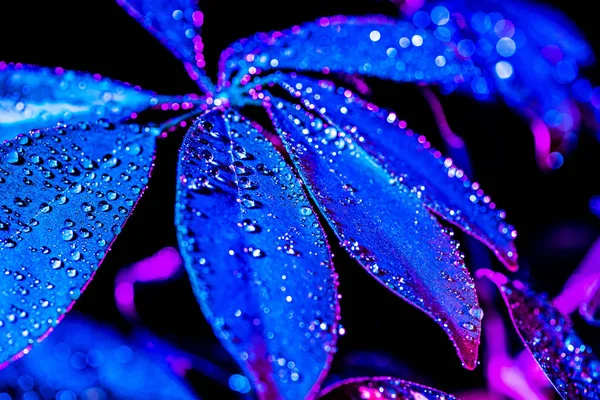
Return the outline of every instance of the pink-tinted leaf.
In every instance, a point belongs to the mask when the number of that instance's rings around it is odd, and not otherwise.
[[[206,92],[212,91],[212,85],[204,70],[205,62],[203,53],[204,47],[201,35],[201,27],[204,21],[204,15],[199,9],[199,0],[116,0],[117,4],[124,8],[132,17],[152,34],[183,63],[191,79],[197,82],[200,88]]]
[[[472,369],[476,366],[482,313],[479,307],[474,285],[455,243],[422,203],[418,196],[405,186],[401,185],[361,148],[357,141],[309,114],[299,107],[272,97],[269,109],[272,120],[310,193],[344,247],[369,273],[390,290],[429,315],[442,327],[453,341],[466,368]]]
[[[589,323],[593,325],[600,326],[600,279],[594,283],[596,284],[591,288],[591,294],[586,300],[580,307],[579,311],[582,317]]]
[[[326,388],[320,393],[319,400],[422,400],[456,400],[455,396],[440,391],[429,387],[395,378],[391,377],[362,377],[360,378],[351,378],[337,383]]]
[[[337,301],[337,278],[332,268],[331,257],[324,233],[305,193],[291,168],[259,130],[233,110],[215,109],[202,116],[187,133],[179,158],[176,221],[181,252],[195,292],[204,314],[220,340],[246,371],[261,399],[301,399],[314,397],[328,368],[335,350],[339,312]]]
[[[138,112],[159,103],[162,98],[152,93],[130,85],[92,74],[64,70],[60,68],[48,68],[19,64],[8,64],[0,62],[0,140],[12,139],[18,134],[34,129],[51,126],[59,122],[72,122],[105,118],[116,120],[127,118],[133,112]]]
[[[568,317],[561,314],[549,301],[546,295],[538,294],[521,281],[510,281],[501,274],[487,270],[483,270],[482,274],[488,277],[498,286],[505,301],[514,324],[521,338],[557,391],[565,399],[600,399],[600,362],[590,347],[584,344],[576,334]]]
[[[63,125],[19,136],[13,140],[4,142],[0,147],[0,203],[2,211],[0,218],[0,258],[5,272],[0,276],[0,364],[22,355],[32,345],[45,337],[71,307],[91,278],[127,219],[146,186],[154,158],[155,137],[153,130],[135,125],[114,125],[104,120],[93,124]]]
[[[600,323],[599,309],[600,293],[600,239],[597,239],[590,249],[581,263],[565,284],[561,292],[553,301],[553,305],[561,312],[567,315],[579,309],[580,313],[589,323],[594,324]]]
[[[131,319],[138,319],[138,314],[135,305],[135,283],[140,282],[147,282],[164,281],[176,275],[182,268],[182,261],[181,257],[176,249],[171,247],[166,247],[154,254],[119,271],[115,279],[115,287],[114,291],[115,303],[120,313],[125,317]]]
[[[341,87],[337,88],[327,81],[318,81],[293,74],[278,78],[281,85],[293,95],[302,99],[305,106],[316,112],[323,118],[358,141],[365,150],[379,161],[392,175],[416,190],[429,209],[483,242],[511,269],[517,269],[517,255],[513,240],[516,236],[516,230],[504,221],[505,212],[497,209],[490,197],[485,195],[477,182],[472,182],[459,167],[455,166],[451,159],[443,157],[440,152],[432,148],[424,136],[416,134],[411,130],[403,129],[407,126],[403,121],[399,121],[395,113],[381,110],[375,105],[358,98],[350,91]]]

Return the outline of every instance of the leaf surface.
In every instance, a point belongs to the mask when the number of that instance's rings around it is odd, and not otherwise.
[[[58,122],[76,122],[86,120],[97,121],[100,117],[115,120],[127,118],[133,112],[138,112],[157,104],[160,98],[154,94],[128,84],[104,78],[97,74],[82,73],[73,71],[66,71],[61,68],[48,68],[29,65],[0,63],[0,140],[13,139],[18,133],[25,133],[30,130],[54,125]]]
[[[0,144],[0,259],[5,269],[0,279],[0,363],[6,362],[12,357],[20,357],[27,348],[45,337],[78,298],[107,252],[146,186],[153,161],[155,138],[148,130],[136,125],[114,125],[101,120],[99,124],[62,125],[44,130],[37,130]]]
[[[398,81],[414,82],[445,83],[454,86],[475,74],[472,65],[457,61],[446,68],[438,67],[434,62],[435,57],[445,52],[447,48],[445,44],[431,35],[425,36],[425,32],[408,22],[380,16],[357,17],[335,16],[322,18],[315,22],[308,23],[285,30],[268,33],[258,33],[250,38],[243,39],[227,48],[220,56],[219,83],[226,87],[232,84],[246,84],[256,75],[269,70],[313,71],[327,73],[360,74]],[[411,40],[420,45],[411,45]]]
[[[507,306],[515,327],[525,345],[533,355],[535,359],[562,398],[567,399],[600,399],[600,361],[589,346],[585,345],[574,331],[572,321],[552,306],[546,294],[538,294],[525,284],[519,281],[510,281],[502,274],[483,269],[482,274],[492,280],[499,288]]]
[[[567,153],[577,139],[572,133],[579,129],[580,114],[576,100],[589,104],[593,99],[591,82],[580,77],[579,68],[594,60],[590,47],[565,16],[557,12],[528,4],[493,1],[473,2],[460,0],[448,2],[427,2],[426,9],[416,13],[411,20],[400,20],[381,16],[361,17],[332,16],[279,31],[256,34],[232,44],[221,54],[219,84],[225,87],[262,83],[260,75],[276,70],[330,74],[355,74],[402,82],[439,85],[441,93],[447,94],[458,90],[480,100],[488,100],[500,97],[531,123],[536,142],[538,161],[543,168],[558,168],[563,162],[559,153]]]
[[[360,143],[362,148],[375,158],[394,176],[409,186],[416,188],[417,194],[429,209],[483,242],[511,269],[517,269],[517,255],[513,240],[516,235],[514,228],[505,222],[505,211],[497,210],[495,205],[481,189],[479,183],[471,181],[458,166],[431,146],[424,136],[416,134],[411,130],[400,127],[403,122],[399,120],[395,113],[381,110],[375,105],[361,99],[348,90],[323,80],[319,81],[294,74],[278,78],[280,85],[292,95],[301,99],[306,107],[313,110],[335,127]]]
[[[175,358],[173,352],[158,354],[155,348],[166,347],[157,337],[146,336],[144,343],[134,337],[124,337],[112,327],[101,324],[74,312],[56,329],[53,334],[26,357],[12,364],[0,373],[0,383],[3,393],[9,392],[13,398],[23,399],[32,398],[69,398],[102,399],[112,398],[125,399],[143,398],[148,399],[156,398],[174,400],[188,400],[197,399],[193,392],[170,370],[167,360]]]
[[[454,343],[465,368],[473,369],[476,365],[482,314],[479,307],[474,284],[455,243],[414,193],[404,185],[400,185],[351,138],[306,113],[298,106],[275,99],[269,109],[272,120],[310,193],[344,247],[370,274],[391,291],[431,316],[446,332]]]
[[[117,4],[122,7],[139,23],[154,36],[183,63],[191,79],[197,82],[201,89],[207,92],[212,91],[212,85],[204,70],[205,62],[203,53],[204,47],[201,35],[201,27],[204,21],[204,15],[199,9],[199,0],[116,0]]]
[[[442,392],[435,389],[418,384],[391,377],[363,377],[359,378],[352,378],[338,382],[328,387],[321,392],[319,400],[359,400],[370,399],[393,400],[456,400],[454,396]]]
[[[232,109],[215,109],[202,116],[187,133],[180,153],[176,219],[180,248],[197,297],[204,313],[219,339],[247,372],[261,398],[301,399],[314,396],[329,366],[335,347],[338,317],[337,278],[333,271],[324,233],[301,185],[282,157],[261,133],[260,128],[253,126]]]

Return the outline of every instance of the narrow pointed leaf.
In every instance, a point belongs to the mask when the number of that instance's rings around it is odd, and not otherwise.
[[[204,21],[204,15],[199,9],[199,0],[116,0],[117,4],[124,8],[132,17],[152,34],[183,63],[190,77],[197,82],[201,89],[208,92],[212,90],[212,85],[204,70],[205,62],[203,53],[204,47],[201,35],[201,27]]]
[[[362,400],[366,399],[395,400],[456,400],[454,396],[426,386],[411,382],[391,377],[361,377],[348,379],[339,382],[326,388],[320,393],[319,400]]]
[[[114,125],[102,120],[100,124],[63,125],[19,136],[0,145],[0,201],[2,212],[0,219],[0,258],[4,271],[0,279],[0,363],[7,361],[44,337],[60,320],[85,287],[128,217],[146,185],[153,160],[155,137],[137,125]]]
[[[388,171],[411,187],[416,187],[427,207],[443,218],[485,243],[511,269],[517,269],[517,255],[513,240],[516,235],[515,229],[504,221],[505,211],[496,210],[496,206],[481,190],[479,184],[468,179],[464,172],[454,164],[450,158],[444,158],[439,151],[433,149],[423,136],[400,127],[395,113],[387,112],[355,96],[352,92],[341,87],[337,88],[327,81],[319,81],[293,74],[280,77],[279,84],[293,95],[302,99],[305,106],[316,112],[323,118],[358,141],[367,152],[385,166]]]
[[[282,137],[285,146],[313,198],[338,237],[342,245],[369,273],[390,290],[429,315],[445,330],[454,343],[465,367],[471,369],[476,366],[481,314],[473,282],[455,244],[415,194],[392,177],[351,138],[341,134],[318,119],[313,119],[293,105],[275,100],[275,104],[269,108],[273,122]]]
[[[501,274],[487,270],[482,273],[492,280],[498,286],[505,301],[514,324],[523,342],[558,392],[565,399],[600,399],[600,361],[589,346],[585,345],[576,334],[569,319],[552,306],[547,296],[538,294],[521,281],[510,281]]]
[[[48,339],[38,346],[26,357],[12,364],[0,374],[0,390],[11,394],[13,399],[156,399],[187,400],[198,399],[195,395],[169,367],[168,360],[175,352],[159,354],[146,350],[145,346],[151,344],[158,348],[166,346],[154,337],[146,337],[144,342],[134,339],[124,337],[112,327],[95,322],[74,311],[55,331]]]
[[[12,139],[18,134],[53,125],[60,121],[64,122],[90,120],[95,121],[100,118],[115,120],[126,118],[133,112],[141,111],[158,103],[160,98],[154,94],[130,85],[92,74],[66,71],[61,68],[48,68],[19,64],[8,64],[0,63],[0,140]]]
[[[300,399],[313,396],[330,363],[335,347],[338,313],[336,288],[337,280],[332,268],[329,251],[323,231],[299,182],[282,157],[258,130],[235,111],[216,109],[200,118],[186,136],[180,153],[176,220],[181,251],[202,310],[218,336],[234,357],[249,374],[260,397],[264,399]]]

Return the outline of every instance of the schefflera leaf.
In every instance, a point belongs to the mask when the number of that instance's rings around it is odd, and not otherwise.
[[[269,141],[261,133],[259,127],[253,126],[234,109],[214,109],[200,118],[188,132],[180,151],[176,213],[176,221],[181,252],[202,310],[218,337],[249,375],[261,399],[300,399],[313,397],[327,371],[335,349],[339,309],[337,301],[337,277],[332,268],[331,257],[324,233],[305,193],[291,169]]]
[[[295,74],[276,77],[280,85],[292,95],[301,99],[306,107],[314,111],[338,129],[358,141],[363,149],[378,160],[398,180],[414,188],[430,210],[477,238],[489,247],[510,270],[518,269],[516,248],[513,242],[517,231],[505,221],[506,212],[496,209],[496,205],[483,193],[478,182],[472,182],[450,158],[444,158],[440,152],[433,148],[424,136],[416,134],[411,130],[404,129],[395,113],[380,110],[377,106],[359,98],[349,90],[341,87],[336,88],[333,83],[323,80],[319,81]]]
[[[143,332],[141,336],[133,335],[125,337],[113,326],[101,324],[74,311],[53,333],[50,337],[34,349],[32,353],[3,370],[0,376],[0,387],[4,398],[6,392],[11,394],[11,399],[70,399],[74,398],[87,399],[150,399],[191,400],[199,398],[193,392],[170,367],[169,360],[183,354],[155,337]],[[163,348],[170,350],[168,354]]]
[[[33,131],[0,145],[0,258],[4,271],[0,278],[0,363],[6,362],[12,357],[17,358],[37,341],[41,341],[71,307],[89,281],[130,214],[146,185],[153,162],[155,137],[149,128],[144,129],[137,125],[114,125],[101,119],[97,124],[80,123]]]
[[[352,17],[342,16],[322,17],[317,21],[270,33],[257,33],[252,37],[243,39],[227,48],[221,55],[219,71],[219,84],[225,87],[235,84],[247,84],[255,74],[276,69],[282,70],[309,71],[328,73],[360,74],[398,81],[446,84],[453,88],[462,82],[476,76],[477,70],[471,62],[458,59],[445,67],[439,67],[434,63],[435,57],[448,53],[453,54],[442,41],[435,38],[432,33],[415,27],[411,23],[382,16]]]
[[[358,378],[352,378],[338,382],[324,389],[319,396],[319,400],[362,400],[367,399],[390,400],[456,400],[454,396],[426,386],[392,377],[360,377]]]
[[[569,317],[562,314],[552,305],[546,294],[538,294],[526,284],[520,281],[511,281],[503,275],[489,270],[481,270],[481,275],[488,277],[497,285],[507,306],[515,327],[528,350],[532,353],[535,359],[562,398],[567,399],[600,399],[600,361],[589,346],[584,344],[574,331],[572,322]]]
[[[199,0],[116,0],[117,4],[125,9],[127,13],[152,34],[183,63],[191,79],[197,82],[202,90],[210,92],[212,85],[204,70],[205,62],[203,53],[204,45],[201,36],[201,27],[204,21],[204,15],[199,9]]]
[[[0,61],[0,140],[13,139],[17,134],[53,125],[59,122],[73,122],[103,118],[114,120],[127,118],[133,112],[138,112],[157,104],[162,99],[152,93],[130,85],[93,74],[70,71],[59,68],[50,68],[19,64],[7,64]]]
[[[395,179],[390,175],[352,139],[304,111],[297,105],[271,98],[272,102],[268,107],[273,122],[281,137],[312,197],[344,247],[369,273],[390,290],[429,315],[443,328],[452,340],[465,367],[471,369],[476,367],[482,315],[478,302],[473,281],[458,250],[458,246],[417,197],[408,187],[396,184]]]

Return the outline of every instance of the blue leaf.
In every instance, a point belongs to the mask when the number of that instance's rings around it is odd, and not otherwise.
[[[191,79],[197,82],[200,88],[207,93],[213,91],[212,84],[204,71],[205,61],[203,53],[204,47],[201,36],[201,27],[204,21],[204,15],[198,8],[199,0],[116,0],[117,4],[124,8],[130,15],[152,34],[183,63]]]
[[[194,395],[170,369],[167,360],[174,353],[152,354],[137,343],[123,337],[112,328],[94,322],[73,312],[48,339],[38,346],[26,357],[12,364],[0,374],[0,398],[5,399],[3,392],[8,392],[16,399],[106,399],[110,398],[127,399],[196,399]],[[146,343],[160,345],[155,338],[147,338]]]
[[[380,16],[372,17],[356,17],[336,16],[321,19],[313,23],[308,23],[284,31],[267,34],[258,33],[251,38],[241,40],[225,50],[221,55],[219,74],[219,85],[226,86],[249,83],[253,76],[265,71],[273,70],[316,71],[325,73],[338,72],[349,74],[360,74],[398,81],[456,84],[472,77],[478,72],[471,64],[457,61],[446,68],[438,67],[434,62],[435,57],[445,53],[447,49],[446,44],[409,23]],[[411,45],[411,39],[420,45]]]
[[[261,398],[303,399],[314,395],[327,370],[335,349],[338,318],[337,279],[332,267],[324,233],[301,185],[282,157],[255,127],[233,110],[214,109],[198,120],[185,138],[180,155],[176,218],[180,248],[202,310],[221,341],[247,372]]]
[[[517,255],[513,240],[516,235],[514,228],[504,222],[505,213],[496,209],[489,196],[485,196],[478,183],[471,182],[461,169],[453,164],[451,159],[442,157],[440,152],[430,147],[424,137],[415,134],[400,127],[396,114],[380,110],[376,106],[357,97],[348,90],[334,85],[326,81],[318,81],[293,74],[280,77],[280,85],[293,95],[302,99],[305,106],[316,112],[339,130],[354,138],[373,157],[378,159],[380,163],[397,178],[415,189],[429,209],[479,239],[495,252],[506,265],[512,269],[517,267]]]
[[[562,398],[567,399],[600,399],[600,361],[589,346],[585,345],[577,335],[569,318],[560,313],[551,303],[546,294],[537,294],[527,285],[519,281],[510,281],[500,273],[495,273],[489,270],[481,270],[481,274],[492,280],[499,288],[507,306],[515,327],[524,343]]]
[[[18,134],[34,129],[53,125],[60,121],[64,122],[88,120],[96,120],[100,118],[107,118],[114,120],[129,117],[130,113],[141,111],[158,103],[160,98],[154,94],[126,84],[91,74],[64,70],[60,68],[45,68],[28,65],[0,63],[0,140],[12,139]]]
[[[413,23],[436,32],[443,29],[450,32],[452,38],[447,44],[461,56],[468,57],[481,71],[481,76],[467,85],[463,85],[462,90],[472,94],[477,98],[485,99],[498,94],[503,96],[508,105],[516,108],[529,119],[541,121],[552,134],[546,133],[539,128],[531,127],[535,134],[538,161],[543,168],[556,168],[563,163],[554,161],[557,154],[550,156],[550,152],[556,151],[566,154],[572,149],[576,139],[573,133],[579,129],[580,119],[577,100],[590,106],[582,91],[591,90],[591,84],[582,78],[578,68],[589,65],[595,61],[592,50],[577,27],[564,15],[557,10],[527,2],[490,0],[484,1],[452,0],[428,3],[425,9],[413,15]]]
[[[369,399],[392,400],[456,400],[454,396],[429,387],[395,378],[391,377],[362,377],[360,378],[351,378],[337,383],[328,387],[322,391],[319,397],[320,400],[358,400]]]
[[[555,151],[567,153],[577,139],[573,133],[579,128],[579,113],[575,99],[589,103],[592,89],[588,81],[580,79],[579,67],[590,63],[593,58],[589,45],[574,31],[563,27],[550,34],[551,27],[563,24],[565,17],[558,13],[526,4],[502,2],[502,6],[493,1],[464,5],[465,1],[457,0],[444,6],[434,2],[427,10],[417,12],[409,22],[382,17],[329,17],[281,31],[257,34],[233,44],[221,54],[219,85],[229,87],[261,82],[259,75],[272,70],[308,71],[329,73],[358,74],[403,82],[435,84],[446,94],[458,90],[469,94],[480,100],[488,100],[500,95],[509,106],[533,122],[541,121],[557,140],[551,141],[551,134],[534,127],[539,164],[545,168],[557,168],[562,164],[560,155],[550,153]],[[506,12],[507,20],[499,13],[498,9]],[[540,16],[540,24],[530,24]]]
[[[344,247],[369,273],[390,290],[429,315],[444,329],[454,343],[466,368],[472,369],[476,366],[482,314],[479,307],[474,284],[454,242],[422,203],[415,193],[389,174],[350,137],[304,112],[299,107],[274,99],[275,104],[269,108],[272,119],[307,188]]]
[[[33,131],[0,145],[0,209],[0,258],[4,271],[0,278],[0,363],[22,355],[32,344],[43,339],[45,333],[57,324],[86,286],[134,207],[146,185],[153,161],[155,138],[149,128],[142,129],[137,125],[113,125],[101,119],[97,124],[60,125],[54,128]]]

